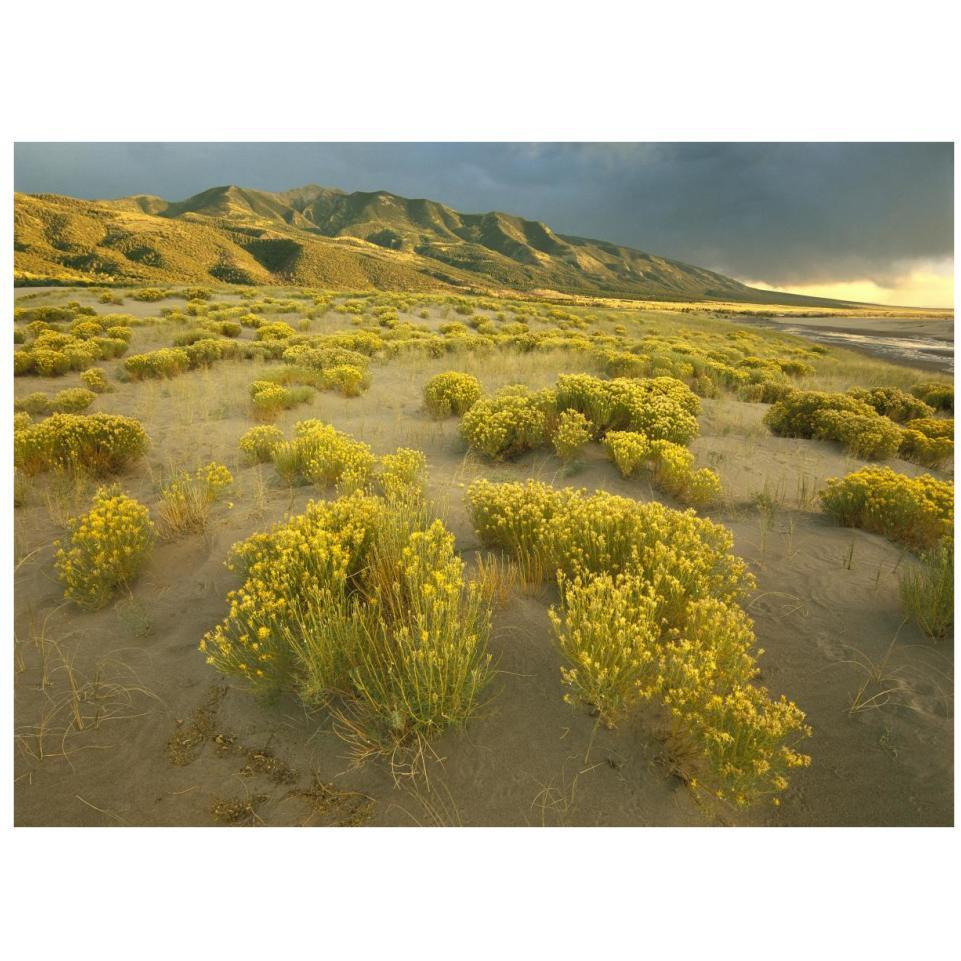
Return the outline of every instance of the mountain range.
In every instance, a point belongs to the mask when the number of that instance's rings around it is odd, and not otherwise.
[[[105,284],[232,283],[248,285],[292,285],[344,290],[459,290],[465,292],[515,291],[647,299],[826,305],[838,302],[758,290],[716,272],[612,243],[554,232],[547,224],[500,212],[466,214],[429,199],[409,199],[384,191],[352,193],[311,185],[283,192],[270,192],[231,186],[214,187],[180,202],[144,194],[111,200],[86,200],[50,194],[15,194],[15,283],[20,284]]]

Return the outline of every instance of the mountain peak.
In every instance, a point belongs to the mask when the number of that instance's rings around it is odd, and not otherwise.
[[[85,201],[51,195],[15,197],[15,272],[21,282],[98,283],[229,282],[251,284],[292,284],[347,289],[401,289],[550,290],[579,295],[672,300],[723,300],[771,303],[816,301],[755,290],[725,276],[623,246],[554,232],[548,224],[500,211],[466,214],[428,198],[406,198],[384,189],[351,192],[312,183],[277,193],[229,184],[212,187],[177,202],[142,194],[108,201]]]

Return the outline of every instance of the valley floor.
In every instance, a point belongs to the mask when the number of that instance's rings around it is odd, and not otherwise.
[[[698,464],[718,471],[725,496],[707,515],[730,528],[759,585],[746,606],[757,631],[763,685],[798,702],[815,732],[805,746],[812,766],[796,772],[780,804],[740,810],[700,804],[665,762],[657,717],[645,714],[612,731],[562,700],[559,655],[552,642],[547,609],[558,597],[553,585],[513,593],[495,615],[492,647],[498,675],[481,716],[438,740],[415,780],[377,760],[356,767],[326,714],[308,714],[293,698],[265,705],[214,671],[197,650],[198,641],[225,613],[225,596],[238,582],[223,564],[231,544],[301,508],[317,491],[284,484],[270,465],[244,466],[237,441],[252,424],[248,388],[263,361],[227,361],[165,381],[120,382],[123,359],[102,363],[116,391],[99,396],[94,408],[140,418],[153,442],[147,457],[121,479],[128,493],[151,505],[167,471],[217,460],[232,470],[236,487],[206,533],[159,544],[130,595],[96,613],[84,613],[65,601],[51,564],[66,518],[86,509],[94,484],[66,485],[49,476],[35,477],[15,515],[16,821],[19,825],[208,825],[227,822],[273,825],[765,825],[947,825],[953,818],[953,645],[932,642],[902,616],[897,574],[913,557],[881,536],[835,526],[818,508],[814,492],[827,480],[865,465],[832,443],[774,437],[761,422],[768,406],[739,401],[729,394],[702,401],[701,433],[691,446]],[[578,362],[569,352],[403,357],[373,364],[371,388],[359,398],[320,393],[276,422],[289,435],[298,419],[319,418],[369,444],[378,455],[403,445],[426,452],[431,505],[456,536],[457,548],[470,567],[482,550],[464,509],[464,489],[474,478],[544,481],[671,503],[641,481],[623,479],[596,444],[570,469],[544,451],[495,465],[465,450],[455,418],[436,422],[423,411],[422,386],[431,375],[453,368],[476,374],[487,391],[512,382],[545,387]],[[895,383],[918,377],[916,372],[837,350],[812,383],[832,389],[882,376]],[[73,300],[146,318],[184,302],[100,304],[91,293],[74,291],[44,293],[20,305]],[[131,353],[170,344],[171,330],[162,324],[136,327]],[[79,374],[57,378],[17,377],[16,395],[79,385]],[[312,331],[341,329],[346,319],[331,313],[309,323]],[[71,718],[78,695],[90,707],[80,730]],[[891,465],[911,477],[925,471],[899,460]],[[442,308],[430,307],[429,325],[444,322]]]

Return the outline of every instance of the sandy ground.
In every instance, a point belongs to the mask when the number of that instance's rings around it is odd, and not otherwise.
[[[863,466],[830,443],[775,438],[760,423],[767,408],[726,399],[704,401],[701,436],[692,445],[699,464],[718,470],[726,499],[710,516],[730,527],[760,586],[748,606],[756,625],[764,685],[793,699],[806,711],[816,734],[806,745],[814,764],[796,774],[780,806],[741,811],[702,808],[662,764],[656,717],[641,717],[614,732],[601,729],[584,712],[565,705],[546,610],[557,594],[551,587],[512,596],[496,616],[492,647],[499,671],[488,708],[465,729],[440,738],[425,778],[396,780],[381,761],[354,768],[327,715],[308,716],[293,699],[265,706],[206,666],[196,642],[225,614],[224,596],[238,581],[222,564],[232,543],[304,506],[313,491],[283,485],[270,466],[243,467],[236,442],[250,424],[246,389],[258,370],[251,362],[228,362],[165,382],[119,384],[91,408],[139,416],[154,441],[148,457],[122,479],[129,492],[152,505],[166,470],[220,459],[235,473],[232,507],[219,506],[209,532],[159,545],[131,595],[95,614],[65,604],[51,562],[66,517],[85,509],[92,491],[38,478],[16,516],[16,822],[21,825],[210,825],[215,805],[228,805],[239,823],[412,825],[941,825],[953,823],[953,651],[951,641],[934,644],[901,618],[896,574],[912,557],[880,536],[834,527],[817,509],[813,493],[824,480]],[[506,465],[492,465],[466,454],[454,420],[436,423],[421,410],[421,384],[452,362],[408,359],[374,367],[371,390],[355,400],[324,393],[277,421],[287,431],[303,417],[321,417],[385,453],[398,446],[419,447],[428,455],[431,497],[469,563],[479,548],[463,507],[464,486],[477,476],[503,480],[531,477],[648,499],[654,494],[643,482],[623,480],[597,448],[573,471],[542,451]],[[455,366],[476,372],[488,389],[519,380],[540,386],[572,367],[568,355],[538,354],[489,358],[467,357]],[[170,342],[169,329],[138,327],[131,353]],[[17,377],[16,394],[78,384],[76,373],[58,381]],[[128,301],[121,307],[97,306],[103,311],[155,315],[161,305]],[[867,710],[850,711],[861,688],[863,701],[885,692]],[[70,726],[72,706],[79,704],[83,730]],[[892,465],[911,476],[921,469],[898,461]]]

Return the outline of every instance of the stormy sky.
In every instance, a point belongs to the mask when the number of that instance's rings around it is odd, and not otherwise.
[[[904,305],[949,306],[953,303],[953,147],[950,143],[848,144],[679,143],[675,144],[389,144],[178,143],[54,144],[19,143],[15,148],[15,186],[18,191],[61,193],[84,198],[108,198],[143,192],[179,200],[212,186],[230,184],[278,191],[313,182],[350,191],[384,189],[407,197],[429,197],[466,212],[501,210],[546,222],[558,232],[608,240],[713,269],[755,284],[801,292]]]

